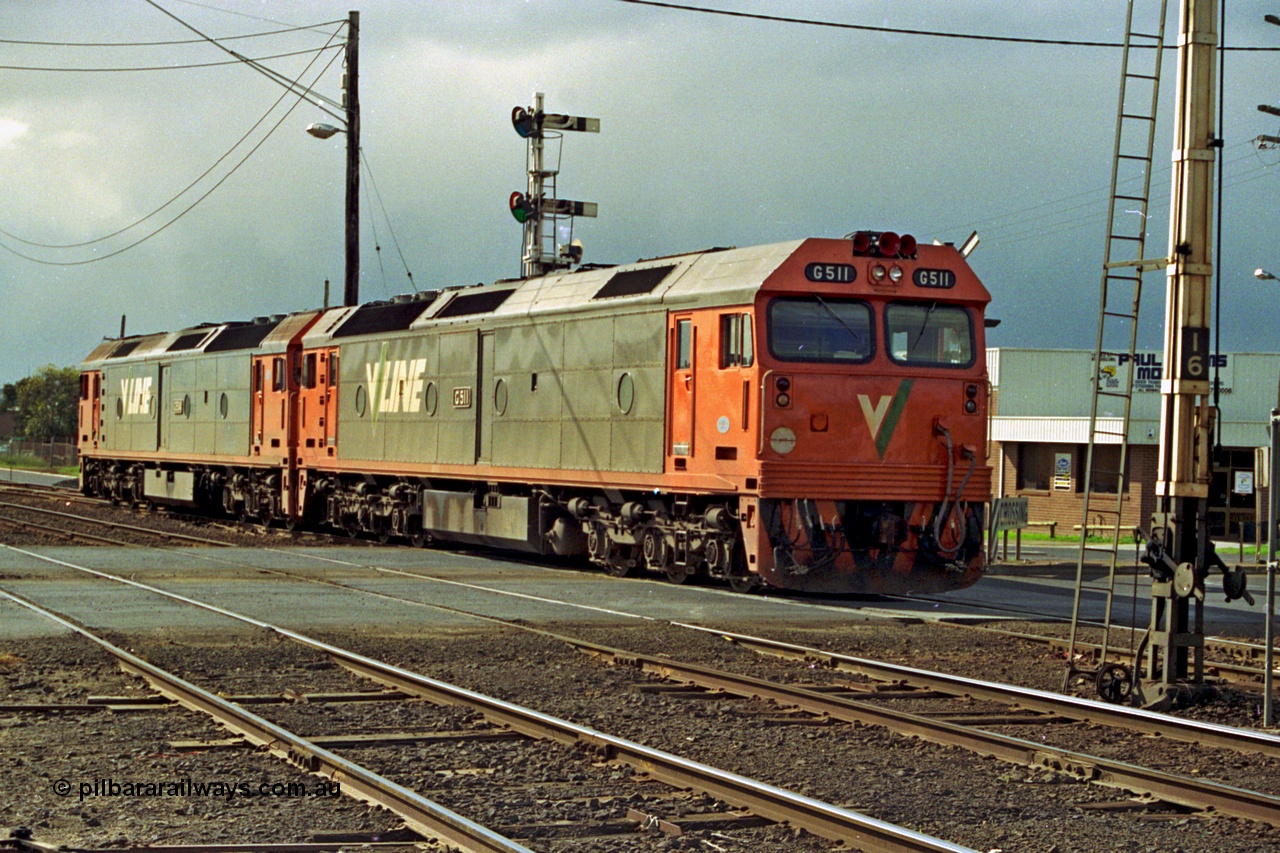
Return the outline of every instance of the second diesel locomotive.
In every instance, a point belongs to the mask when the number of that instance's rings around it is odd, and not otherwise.
[[[859,232],[846,239],[809,239],[748,248],[723,249],[406,296],[382,302],[104,341],[82,364],[80,424],[82,491],[119,500],[185,504],[265,523],[326,525],[353,534],[478,543],[542,554],[585,555],[616,576],[647,567],[678,583],[701,573],[746,590],[756,585],[828,593],[937,592],[969,585],[983,574],[983,510],[992,474],[986,462],[987,386],[983,315],[990,296],[953,245],[923,245],[889,232]]]

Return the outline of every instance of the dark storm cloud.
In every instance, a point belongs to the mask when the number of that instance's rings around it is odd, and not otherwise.
[[[590,261],[622,261],[717,245],[744,245],[879,226],[957,242],[977,227],[985,237],[972,262],[996,297],[994,313],[1004,319],[995,344],[1091,346],[1104,219],[1096,193],[1108,180],[1119,58],[1116,51],[958,41],[749,21],[642,7],[607,0],[474,3],[362,3],[361,67],[364,148],[402,250],[420,287],[491,281],[517,271],[520,237],[505,198],[524,185],[524,147],[509,125],[509,110],[542,90],[554,110],[601,117],[603,133],[566,140],[560,194],[600,202],[600,218],[577,223]],[[334,120],[303,104],[223,186],[166,231],[112,260],[75,267],[43,266],[0,252],[0,379],[10,382],[47,362],[74,364],[127,313],[132,332],[315,307],[326,278],[340,283],[344,140],[315,141],[301,132],[307,122]],[[35,242],[67,243],[107,234],[152,211],[218,159],[279,98],[280,90],[241,66],[165,73],[96,75],[0,71],[0,228]],[[1254,110],[1280,80],[1280,55],[1233,56],[1228,66],[1228,194],[1224,268],[1231,272],[1224,325],[1245,349],[1276,349],[1261,323],[1274,298],[1247,276],[1255,266],[1277,266],[1274,157],[1253,152],[1246,139],[1280,130]],[[1068,39],[1119,39],[1125,3],[744,2],[723,8],[898,27]],[[190,34],[140,1],[98,3],[11,2],[0,6],[0,30],[7,38],[110,41],[185,38]],[[161,3],[210,35],[275,29],[261,18],[296,24],[345,19],[346,3]],[[224,55],[207,46],[101,51],[26,48],[0,45],[0,64],[151,64],[217,60]],[[376,199],[364,211],[362,295],[377,299],[409,287]],[[1232,6],[1228,32],[1244,44],[1280,43],[1280,29],[1257,23],[1267,8]],[[1163,255],[1167,238],[1158,190],[1167,180],[1170,131],[1163,125],[1157,141],[1151,248]],[[251,56],[320,45],[324,35],[303,34],[235,44]],[[96,247],[103,254],[151,231],[146,226]],[[83,259],[83,250],[29,252],[43,259]],[[288,76],[302,72],[306,58],[271,63]],[[338,97],[336,69],[317,88]],[[1157,304],[1164,280],[1156,273],[1147,286]],[[1173,60],[1169,58],[1164,100],[1172,98]],[[1160,305],[1146,313],[1158,336]]]

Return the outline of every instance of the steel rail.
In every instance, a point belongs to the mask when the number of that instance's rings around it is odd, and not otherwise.
[[[675,681],[748,698],[767,700],[846,722],[877,726],[944,745],[957,746],[985,756],[1030,767],[1045,767],[1071,774],[1082,780],[1147,795],[1172,803],[1280,826],[1280,797],[1085,754],[886,707],[699,665],[622,650],[565,636],[557,638],[586,653]]]
[[[300,577],[285,571],[267,570],[273,574],[459,614],[541,636],[622,665],[636,666],[662,677],[750,698],[768,699],[810,712],[849,722],[881,726],[897,732],[963,748],[1023,766],[1047,767],[1073,774],[1084,781],[1131,790],[1185,806],[1280,825],[1280,798],[1200,779],[1170,775],[1156,770],[1101,758],[866,703],[669,659],[636,653],[449,606],[418,601],[324,579]],[[378,676],[360,673],[376,680]]]
[[[75,532],[14,518],[8,516],[0,515],[0,523],[19,529],[28,529],[51,534],[73,540],[77,539],[107,545],[124,545],[118,540],[114,540],[92,534]]]
[[[1053,651],[1067,651],[1068,639],[1017,631],[1009,631],[988,626],[969,625],[950,622],[944,617],[932,621],[937,624],[961,630],[982,632],[1021,640],[1046,646]],[[1247,686],[1261,682],[1265,676],[1265,670],[1247,666],[1235,661],[1206,660],[1204,664],[1206,672],[1220,675],[1236,685]],[[1214,651],[1239,658],[1252,658],[1265,652],[1265,646],[1235,641],[1206,639],[1205,648],[1206,652]],[[1133,654],[1130,650],[1108,646],[1108,654],[1112,657],[1132,662]],[[1076,640],[1076,647],[1097,653],[1101,644]]]
[[[135,525],[131,525],[67,513],[20,504],[5,502],[0,502],[0,507],[20,510],[102,526],[147,534],[160,538],[171,539],[221,547],[229,547],[227,543],[215,540],[178,533],[162,531]]]
[[[176,600],[279,635],[326,654],[351,671],[404,692],[442,704],[468,706],[481,712],[488,720],[536,738],[551,739],[565,744],[588,743],[606,759],[624,762],[671,786],[696,789],[769,819],[799,827],[821,837],[849,844],[868,853],[977,853],[970,849],[727,771],[719,769],[441,681],[337,647],[277,625],[143,583],[21,549],[3,546],[19,553]],[[312,756],[326,752],[320,748],[309,745]]]
[[[0,596],[41,615],[97,644],[118,659],[122,668],[147,680],[158,692],[190,709],[206,714],[222,725],[303,770],[339,782],[343,791],[357,799],[387,808],[419,833],[476,853],[533,853],[529,849],[361,766],[347,760],[214,694],[200,688],[116,646],[78,625],[22,597],[0,588]]]
[[[794,644],[725,631],[700,625],[672,622],[676,626],[720,636],[738,645],[770,655],[817,662],[838,670],[860,673],[880,681],[900,682],[927,689],[1002,703],[1065,717],[1213,747],[1280,757],[1280,736],[1259,731],[1179,718],[1140,709],[1106,703],[1029,688],[1018,687],[850,656]]]

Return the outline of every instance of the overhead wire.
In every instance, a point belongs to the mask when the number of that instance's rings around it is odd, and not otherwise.
[[[143,217],[124,227],[103,236],[90,240],[65,244],[42,243],[25,239],[0,227],[0,234],[12,240],[32,247],[48,249],[63,249],[80,248],[105,241],[131,230],[149,220],[167,208],[192,189],[211,173],[239,147],[268,118],[290,93],[287,89],[266,111],[235,143],[209,167],[178,193]],[[330,35],[330,41],[336,39],[341,28]],[[315,63],[314,59],[303,70],[302,75]]]
[[[667,2],[663,0],[613,0],[624,4],[660,8],[669,10],[762,21],[877,33],[958,40],[1056,46],[1117,49],[1125,46],[1120,42],[1107,42],[991,35],[974,33],[965,33],[870,25],[738,11]],[[1280,47],[1270,46],[1254,47],[1248,46],[1222,48],[1233,51],[1278,52]],[[1166,45],[1164,49],[1173,49],[1177,46]]]
[[[369,180],[369,184],[372,188],[377,199],[393,243],[410,283],[415,293],[420,291],[413,279],[413,275],[407,264],[382,198],[372,171],[364,152],[363,147],[360,148],[359,154]],[[372,205],[370,201],[370,210],[372,214]]]
[[[173,0],[177,3],[218,12],[231,16],[240,17],[279,26],[289,27],[293,25],[277,20],[217,6],[211,4],[196,2],[192,0]],[[317,27],[329,26],[327,23],[298,27],[302,29],[308,29],[312,27]]]
[[[932,233],[941,233],[980,229],[988,242],[1003,239],[999,236],[1001,227],[1015,228],[1015,235],[1041,236],[1047,232],[1040,228],[1025,229],[1024,226],[1049,218],[1081,210],[1104,207],[1107,201],[1108,184],[1099,186],[1068,196],[1036,204],[1011,212],[984,219],[952,224],[925,229]],[[1068,224],[1085,221],[1095,216],[1105,216],[1105,210],[1096,210],[1091,213],[1055,224]],[[1255,157],[1257,152],[1252,150],[1226,162],[1227,166]],[[1221,151],[1224,158],[1227,153],[1252,144],[1251,140],[1237,143]],[[1066,208],[1057,207],[1068,202],[1102,194],[1101,198],[1090,201],[1083,201]],[[1119,182],[1118,188],[1140,181],[1142,175],[1136,175]],[[1017,222],[1006,226],[1002,222],[1015,218]],[[1032,216],[1025,215],[1040,210],[1045,212]],[[1168,190],[1166,185],[1163,190],[1167,197]],[[1270,168],[1265,166],[1255,168]],[[1160,197],[1158,192],[1154,197]]]
[[[49,261],[26,254],[0,242],[0,247],[12,254],[42,265],[55,266],[80,266],[105,260],[128,251],[158,235],[182,218],[215,191],[239,169],[261,147],[304,100],[305,96],[291,87],[289,91],[299,96],[284,114],[252,148],[224,175],[203,194],[162,226],[126,246],[100,256],[78,261]],[[335,54],[316,76],[316,81],[329,69],[340,54]],[[318,54],[297,77],[299,82],[319,57]]]
[[[181,25],[205,39],[210,43],[272,80],[278,84],[285,85],[288,78],[221,44],[163,7],[153,0],[143,0],[148,4]],[[332,99],[319,95],[308,88],[304,91],[308,97],[319,98],[340,109],[341,105]],[[327,108],[317,100],[316,105],[323,111],[335,118],[342,120],[343,116]],[[292,91],[293,83],[286,86]]]
[[[270,59],[287,59],[291,56],[303,56],[322,53],[329,47],[312,47],[307,50],[293,50],[286,54],[272,54],[268,56],[258,56],[252,59],[226,59],[210,63],[188,63],[180,65],[126,65],[116,68],[78,68],[50,67],[50,65],[0,65],[0,70],[23,70],[27,72],[74,73],[89,74],[102,74],[148,72],[157,72],[157,70],[182,70],[192,68],[217,68],[221,65],[237,65],[242,62],[251,64]]]
[[[203,38],[195,39],[134,42],[69,42],[26,40],[0,38],[0,44],[49,47],[102,48],[115,48],[120,47],[129,48],[188,45],[203,43],[208,40]],[[221,42],[250,39],[306,31],[315,31],[319,28],[345,23],[342,19],[312,25],[292,27],[271,31],[220,37],[216,40]]]
[[[390,295],[386,280],[385,268],[381,256],[381,248],[377,225],[374,217],[370,216],[369,220],[374,239],[375,256],[377,260],[379,269],[381,283],[384,296]],[[364,188],[366,199],[366,203],[372,211],[372,200],[370,195],[369,186],[366,184]]]

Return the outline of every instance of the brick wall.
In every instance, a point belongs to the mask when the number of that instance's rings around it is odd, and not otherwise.
[[[1005,496],[1027,497],[1029,520],[1033,522],[1056,522],[1058,535],[1071,535],[1081,524],[1084,505],[1081,479],[1082,459],[1086,446],[1070,444],[1042,444],[1048,454],[1071,452],[1073,461],[1069,489],[1032,490],[1018,488],[1018,444],[993,442],[993,496],[997,496],[1002,470]],[[1121,530],[1124,537],[1136,525],[1148,528],[1155,505],[1154,490],[1158,447],[1131,445],[1129,449],[1129,473],[1126,492],[1121,503]],[[1114,510],[1115,495],[1094,493],[1091,500],[1091,509]],[[1100,516],[1094,513],[1089,525],[1110,526],[1113,522],[1111,514]]]

